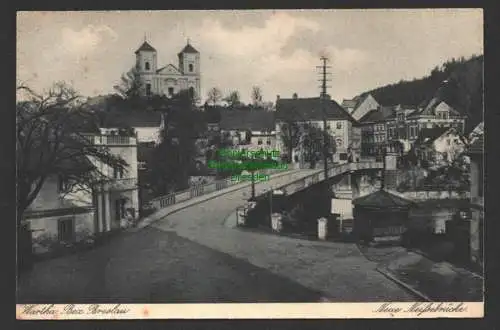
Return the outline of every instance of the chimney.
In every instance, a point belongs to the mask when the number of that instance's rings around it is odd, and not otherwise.
[[[293,93],[293,99],[297,99],[298,98],[298,94],[297,93]]]

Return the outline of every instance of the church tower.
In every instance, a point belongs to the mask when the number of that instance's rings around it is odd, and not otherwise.
[[[184,85],[182,89],[192,89],[195,94],[195,99],[200,99],[201,95],[200,77],[201,73],[200,68],[200,55],[198,51],[191,45],[188,38],[187,44],[179,54],[178,52],[179,65],[179,69],[184,78],[185,87]]]
[[[136,68],[138,72],[142,82],[144,90],[144,95],[151,95],[155,93],[155,88],[154,79],[157,69],[157,51],[145,40],[143,44],[139,47],[135,53],[136,55]]]

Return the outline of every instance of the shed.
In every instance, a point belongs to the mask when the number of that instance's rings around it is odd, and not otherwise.
[[[358,239],[366,242],[395,241],[400,241],[406,229],[406,225],[409,218],[409,213],[410,209],[415,203],[388,191],[382,189],[368,195],[357,198],[352,202],[354,207],[353,213],[354,221],[354,226],[353,231]]]

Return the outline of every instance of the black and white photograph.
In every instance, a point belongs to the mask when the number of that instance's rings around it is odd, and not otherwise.
[[[421,9],[77,11],[17,11],[16,29],[16,137],[17,319],[295,318],[484,317],[484,194],[483,9]]]

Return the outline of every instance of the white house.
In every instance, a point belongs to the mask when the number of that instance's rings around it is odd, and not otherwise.
[[[25,219],[29,224],[32,231],[35,245],[42,246],[58,241],[69,242],[69,243],[79,241],[93,235],[118,229],[126,225],[126,220],[137,219],[139,208],[137,177],[137,141],[135,137],[111,135],[87,135],[94,145],[101,145],[108,148],[112,154],[119,156],[127,162],[128,166],[123,172],[116,168],[112,168],[88,156],[82,158],[77,161],[73,160],[65,166],[83,166],[87,163],[97,165],[102,173],[109,178],[101,183],[83,190],[76,190],[60,177],[56,176],[49,177],[33,202],[24,213]]]
[[[274,112],[261,109],[244,108],[240,109],[235,109],[223,107],[219,108],[220,114],[220,120],[219,127],[222,134],[228,133],[234,145],[247,150],[257,150],[261,149],[268,150],[272,150],[276,149],[276,136],[274,120]]]
[[[300,140],[302,142],[304,134],[310,126],[314,126],[323,129],[323,113],[325,115],[328,133],[332,136],[335,141],[336,147],[336,152],[333,157],[333,162],[347,162],[349,153],[353,154],[354,158],[358,158],[360,154],[361,142],[360,128],[356,126],[355,120],[341,107],[333,100],[327,98],[323,100],[319,98],[299,98],[295,97],[290,99],[278,98],[276,105],[276,134],[277,148],[282,154],[286,154],[287,149],[283,142],[283,135],[289,134],[285,128],[287,124],[294,123],[301,129]],[[303,162],[305,157],[302,143],[299,143],[299,146],[293,151],[292,162]]]

